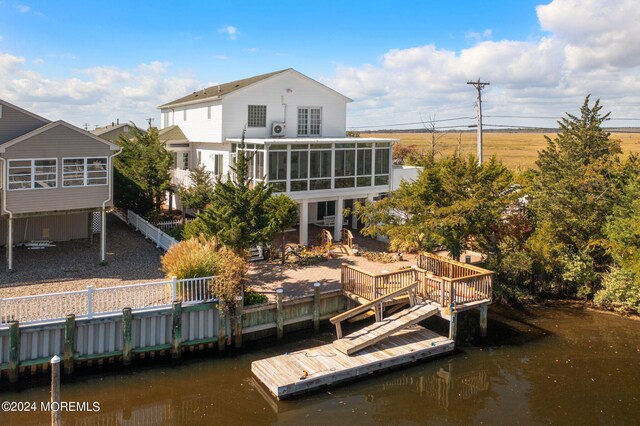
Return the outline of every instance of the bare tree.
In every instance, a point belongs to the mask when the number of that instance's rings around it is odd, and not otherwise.
[[[431,134],[431,150],[430,154],[432,159],[435,158],[436,152],[437,152],[436,147],[438,143],[446,134],[445,132],[438,132],[436,125],[437,121],[435,112],[432,116],[430,113],[427,122],[421,118],[422,123],[427,132]]]

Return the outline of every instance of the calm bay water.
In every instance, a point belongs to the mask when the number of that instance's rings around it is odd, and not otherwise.
[[[640,424],[640,321],[599,313],[562,307],[518,311],[490,312],[489,335],[484,341],[477,340],[477,315],[466,313],[461,315],[458,350],[455,354],[318,393],[277,403],[253,379],[249,367],[253,360],[328,342],[334,337],[331,331],[295,335],[296,340],[264,348],[254,347],[235,357],[203,357],[188,360],[176,366],[161,363],[128,372],[109,372],[98,375],[86,375],[62,384],[62,400],[99,402],[101,411],[90,413],[63,413],[64,425],[164,425],[289,424],[348,425],[371,424],[527,424],[607,425]],[[16,391],[0,391],[0,401],[48,401],[49,385],[43,384]],[[49,413],[0,413],[0,426],[49,425]]]

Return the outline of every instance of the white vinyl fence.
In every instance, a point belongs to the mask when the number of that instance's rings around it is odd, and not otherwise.
[[[119,313],[126,307],[130,308],[134,311],[146,310],[170,307],[173,301],[180,301],[184,304],[194,304],[212,300],[210,285],[215,276],[204,277],[178,280],[174,278],[166,281],[122,286],[99,288],[89,287],[85,290],[0,299],[0,327],[5,327],[10,321],[18,321],[22,324],[31,324],[62,320],[69,314],[75,314],[77,319],[88,318]]]
[[[174,220],[170,221],[167,221],[157,222],[152,225],[154,226],[165,232],[169,231],[183,225],[183,224],[181,220]],[[186,224],[192,221],[194,219],[190,218],[186,218],[184,224]]]
[[[138,231],[142,233],[145,237],[153,241],[159,249],[160,248],[166,251],[173,245],[178,243],[178,241],[135,213],[128,209],[127,218],[128,222]]]

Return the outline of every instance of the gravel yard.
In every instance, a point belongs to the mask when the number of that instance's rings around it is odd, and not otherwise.
[[[90,246],[88,240],[80,240],[56,243],[56,246],[38,250],[29,250],[24,247],[15,247],[14,252],[14,272],[6,272],[6,252],[4,247],[0,248],[0,298],[86,289],[87,286],[104,287],[124,285],[161,280],[164,276],[161,270],[160,257],[164,253],[149,241],[112,215],[107,215],[107,266],[99,265],[100,247],[100,237],[96,234]]]

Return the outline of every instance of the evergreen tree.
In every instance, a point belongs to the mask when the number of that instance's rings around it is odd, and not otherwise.
[[[170,168],[172,164],[172,157],[158,137],[158,129],[152,128],[147,132],[143,132],[132,125],[131,135],[121,135],[116,142],[122,149],[122,153],[114,158],[114,202],[119,207],[130,209],[141,215],[145,215],[154,210],[159,211],[164,199],[164,193],[170,185]]]
[[[254,245],[271,241],[269,222],[270,221],[266,203],[272,192],[272,187],[259,180],[254,184],[249,177],[249,166],[252,155],[245,153],[244,130],[242,140],[237,151],[235,165],[231,166],[231,171],[224,180],[218,177],[215,185],[210,204],[202,213],[200,217],[204,223],[219,242],[233,249],[239,253]]]
[[[180,185],[177,192],[181,202],[184,206],[183,213],[188,208],[195,209],[197,214],[210,203],[213,196],[214,188],[214,178],[204,165],[197,165],[190,170],[189,175],[191,183],[189,186]]]
[[[512,198],[508,193],[512,182],[512,176],[509,170],[494,158],[478,167],[476,158],[472,156],[464,157],[455,155],[443,159],[430,161],[414,182],[403,182],[398,190],[389,197],[374,203],[356,206],[356,214],[366,225],[360,232],[370,236],[383,235],[389,237],[391,250],[431,250],[443,246],[448,250],[454,259],[458,259],[472,236],[477,245],[486,249],[489,241],[492,228],[499,219]]]
[[[531,206],[533,211],[535,230],[529,242],[530,247],[548,271],[558,278],[558,284],[562,285],[560,291],[571,294],[591,295],[598,282],[598,275],[606,266],[609,260],[604,251],[595,242],[603,238],[603,226],[613,207],[620,197],[623,180],[623,171],[619,155],[621,151],[619,142],[609,138],[610,134],[603,129],[602,124],[608,119],[609,114],[602,114],[599,99],[590,107],[588,95],[580,110],[580,116],[568,114],[558,122],[560,131],[555,139],[546,137],[547,147],[540,152],[536,163],[539,169],[533,178],[533,201]]]
[[[270,197],[267,201],[266,205],[270,221],[271,233],[275,235],[276,232],[280,232],[282,239],[282,256],[281,263],[284,264],[286,259],[285,246],[285,230],[295,225],[298,217],[297,203],[289,197],[283,194],[279,194]]]

